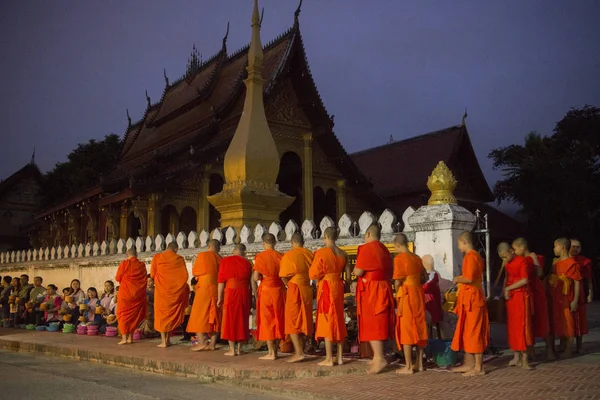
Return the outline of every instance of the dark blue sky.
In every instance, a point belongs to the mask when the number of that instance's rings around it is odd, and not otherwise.
[[[299,21],[313,75],[329,112],[336,115],[336,133],[349,153],[388,142],[390,135],[398,140],[459,123],[466,105],[469,116],[467,122],[475,149],[490,185],[499,178],[486,156],[492,148],[520,142],[526,133],[534,129],[547,134],[571,106],[600,105],[600,2],[595,0],[448,1],[346,0],[305,0]],[[183,74],[193,43],[208,58],[219,50],[228,20],[231,24],[228,46],[230,53],[249,42],[252,0],[208,0],[12,1],[0,4],[0,86],[0,130],[3,140],[0,178],[5,178],[28,162],[34,145],[38,164],[45,171],[64,159],[76,144],[111,133],[124,134],[127,107],[134,121],[141,117],[146,106],[145,89],[155,103],[164,89],[163,67],[172,81]],[[265,12],[262,34],[264,44],[291,26],[297,0],[260,0]]]

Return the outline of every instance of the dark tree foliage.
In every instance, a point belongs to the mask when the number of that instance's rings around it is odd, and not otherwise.
[[[101,141],[91,140],[85,144],[80,143],[68,156],[68,161],[56,164],[54,168],[45,175],[44,208],[53,206],[100,183],[103,176],[110,172],[116,166],[122,147],[122,141],[117,134],[109,134]]]
[[[494,168],[502,171],[503,179],[497,182],[494,189],[498,202],[509,201],[520,204],[527,219],[527,231],[528,239],[538,252],[550,255],[552,251],[552,241],[559,236],[576,237],[583,241],[585,255],[596,256],[599,250],[596,241],[600,233],[600,108],[585,105],[583,109],[571,109],[562,120],[557,123],[552,136],[545,137],[535,132],[528,133],[523,145],[515,145],[494,149],[488,156],[494,161]]]

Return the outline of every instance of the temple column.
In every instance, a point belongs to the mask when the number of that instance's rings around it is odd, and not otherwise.
[[[128,208],[127,201],[124,201],[121,206],[120,223],[119,233],[119,237],[122,239],[127,240],[127,226]]]
[[[304,220],[311,220],[314,218],[313,195],[313,151],[312,142],[313,140],[312,133],[306,133],[303,135],[304,147],[303,174],[303,208],[304,206],[303,214]]]
[[[148,199],[147,220],[147,224],[146,235],[154,237],[157,231],[156,222],[156,209],[158,205],[158,195],[154,194],[151,194]]]
[[[210,180],[210,171],[208,167],[206,167],[201,179],[200,195],[199,198],[197,220],[197,232],[199,233],[203,230],[208,231],[209,227],[209,206],[210,204],[207,199],[207,196],[209,196]]]
[[[346,213],[346,180],[342,179],[337,181],[338,188],[337,193],[337,221],[339,221],[342,216]]]

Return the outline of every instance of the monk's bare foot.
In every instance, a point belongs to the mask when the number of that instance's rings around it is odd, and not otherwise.
[[[344,362],[342,357],[338,357],[337,360],[337,365],[344,365]]]
[[[162,348],[166,348],[172,345],[170,344],[172,343],[166,342],[168,343],[162,343],[157,346],[157,347]]]
[[[237,354],[232,350],[228,351],[223,354],[226,356],[236,356]]]
[[[258,358],[261,360],[276,360],[277,358],[278,357],[274,354],[267,354],[264,356]]]
[[[462,376],[467,377],[478,376],[485,375],[485,370],[483,369],[479,370],[474,368],[462,374]]]
[[[553,352],[548,352],[546,358],[549,361],[555,361],[556,359],[556,354]]]
[[[194,352],[203,351],[207,349],[208,347],[209,346],[205,344],[203,345],[196,345],[191,347],[190,350]]]
[[[470,371],[474,368],[473,367],[472,365],[463,364],[463,365],[456,367],[451,368],[450,371],[450,372],[463,373]]]
[[[334,366],[333,360],[329,360],[325,359],[325,360],[317,364],[319,366],[325,366],[330,367]]]
[[[402,368],[396,369],[395,373],[397,374],[406,375],[412,375],[414,372],[412,367],[406,367]]]
[[[527,364],[523,363],[522,366],[523,369],[528,370],[534,370],[536,369],[529,364]]]
[[[373,364],[373,360],[369,360],[367,363],[367,365],[372,365]]]
[[[509,362],[508,366],[510,367],[514,367],[522,365],[521,364],[521,360],[518,358],[514,358]]]
[[[424,365],[421,363],[414,366],[413,367],[413,371],[416,372],[424,372],[425,370],[425,369]]]
[[[117,344],[119,345],[124,345],[130,343],[124,339]]]
[[[388,364],[386,360],[385,359],[377,360],[374,359],[371,365],[371,367],[367,372],[367,374],[377,374],[383,370]]]
[[[572,357],[572,352],[570,351],[565,351],[561,353],[559,357],[561,359],[567,359]]]
[[[291,357],[287,360],[285,360],[289,363],[295,363],[303,361],[306,357],[303,353],[302,355],[295,355]]]
[[[127,340],[127,344],[133,344],[133,339],[129,340]]]
[[[241,350],[239,351],[237,351],[236,355],[239,356],[244,355],[247,353]]]

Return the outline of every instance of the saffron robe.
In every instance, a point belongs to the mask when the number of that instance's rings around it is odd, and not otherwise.
[[[421,347],[427,346],[428,335],[426,321],[425,297],[423,287],[421,283],[421,276],[424,268],[420,257],[410,252],[406,252],[397,255],[394,260],[394,267],[393,280],[404,280],[397,289],[396,297],[397,301],[396,324],[396,342],[399,349],[403,345],[415,345]]]
[[[510,349],[514,351],[526,351],[527,347],[535,343],[532,327],[532,317],[533,299],[531,295],[529,284],[526,285],[509,292],[510,298],[506,301],[507,323],[507,338]],[[506,264],[506,286],[509,286],[523,279],[530,279],[531,269],[531,259],[520,256],[515,256],[511,261]]]
[[[307,249],[300,247],[291,250],[284,254],[281,260],[279,276],[282,278],[289,278],[286,296],[285,307],[285,326],[284,330],[286,335],[293,334],[303,334],[308,336],[312,336],[314,332],[313,309],[313,290],[310,284],[309,269],[313,261],[314,257],[313,253]]]
[[[268,249],[256,255],[254,266],[254,271],[258,272],[262,275],[262,279],[258,288],[256,309],[257,331],[258,341],[281,340],[285,338],[284,325],[285,293],[285,288],[281,279],[279,276],[282,254],[272,249]]]
[[[252,271],[252,266],[248,260],[238,255],[233,255],[221,259],[218,276],[218,283],[225,283],[224,295],[222,307],[222,314],[221,337],[222,339],[234,342],[243,342],[248,340],[250,335],[249,321],[251,304],[251,293],[249,288]]]
[[[363,275],[358,278],[356,293],[357,308],[359,331],[359,338],[360,342],[387,340],[394,335],[394,299],[391,281],[393,270],[393,260],[387,248],[380,241],[374,241],[358,247],[355,267],[364,271]]]
[[[533,300],[532,330],[534,338],[545,338],[548,334],[550,329],[546,289],[540,278],[537,274],[537,267],[534,263],[532,258],[528,256],[525,258],[528,264],[529,273],[528,274],[530,294]],[[541,270],[544,271],[544,257],[540,255],[537,255]]]
[[[184,259],[171,250],[167,250],[155,255],[152,260],[151,269],[151,276],[155,283],[154,298],[154,329],[160,332],[169,332],[180,326],[184,322],[185,311],[189,301],[189,290],[188,279],[189,277]]]
[[[550,288],[552,299],[552,308],[553,332],[555,336],[564,337],[575,337],[575,313],[571,313],[570,308],[570,304],[574,298],[574,281],[581,281],[582,278],[579,265],[573,258],[568,258],[563,260],[557,260],[553,267],[553,272],[549,277],[548,281]]]
[[[423,285],[423,289],[425,294],[425,303],[426,311],[430,314],[431,318],[431,323],[436,324],[443,321],[443,313],[441,295],[441,291],[439,285],[440,277],[438,271],[433,271],[429,273],[430,279]]]
[[[145,319],[147,312],[147,299],[146,295],[147,281],[147,270],[145,264],[136,258],[133,258],[122,261],[118,268],[115,279],[120,284],[117,300],[118,306],[116,312],[118,323],[120,334],[132,334],[139,326],[141,322]]]
[[[192,269],[192,274],[198,281],[195,287],[195,294],[192,309],[186,331],[191,333],[195,332],[200,333],[214,333],[220,331],[220,318],[219,311],[217,307],[218,285],[218,275],[219,265],[221,258],[218,253],[211,251],[207,251],[198,253]]]
[[[313,280],[318,280],[317,295],[317,314],[315,334],[315,339],[320,339],[325,338],[334,343],[342,342],[347,336],[344,308],[344,282],[341,278],[343,272],[346,266],[346,261],[345,257],[336,255],[334,251],[328,248],[324,248],[315,252],[314,259],[309,270],[309,277]]]
[[[587,314],[587,300],[589,293],[589,284],[591,284],[593,278],[592,273],[592,261],[581,255],[573,257],[578,263],[580,267],[580,273],[582,277],[582,284],[580,288],[580,295],[578,308],[574,316],[575,320],[575,336],[581,336],[589,333]]]
[[[451,347],[455,351],[464,351],[471,354],[482,354],[489,343],[490,329],[487,307],[482,285],[484,266],[484,261],[477,251],[471,250],[463,257],[462,273],[462,277],[472,282],[469,284],[459,284],[455,309],[458,319]]]

